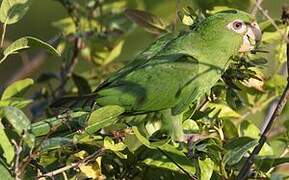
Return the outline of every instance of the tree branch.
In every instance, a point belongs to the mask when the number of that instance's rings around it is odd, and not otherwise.
[[[103,155],[105,153],[105,149],[104,148],[100,148],[100,149],[96,151],[92,154],[77,162],[63,167],[47,173],[42,175],[36,178],[38,179],[44,177],[52,177],[63,172],[72,168],[76,168],[80,166],[82,164],[86,164],[90,162],[98,157]]]
[[[69,62],[65,62],[62,64],[60,76],[61,80],[60,85],[57,87],[56,92],[57,92],[56,96],[62,96],[65,91],[64,88],[67,82],[71,76],[76,65],[78,61],[78,56],[81,46],[81,38],[79,37],[75,37],[74,43],[73,52],[71,59],[70,58]]]
[[[258,144],[254,149],[250,156],[248,157],[240,171],[238,176],[237,177],[238,180],[243,180],[247,179],[249,173],[252,165],[253,165],[255,157],[256,157],[262,148],[265,143],[271,128],[274,122],[280,115],[289,98],[289,75],[287,78],[287,84],[277,105],[276,108],[273,113],[260,138]],[[282,18],[288,18],[288,19],[283,19],[284,24],[285,22],[287,23],[287,27],[289,27],[289,8],[283,8],[283,14]],[[289,44],[287,41],[287,52],[286,50],[287,58],[287,74],[289,71]],[[289,33],[287,33],[287,38],[289,38]],[[285,15],[284,14],[288,13],[288,15],[283,16]]]

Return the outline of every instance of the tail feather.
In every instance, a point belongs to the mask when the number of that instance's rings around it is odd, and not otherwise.
[[[93,105],[96,99],[96,95],[94,94],[89,94],[91,95],[77,96],[69,96],[60,98],[53,102],[50,106],[51,109],[59,109],[57,108],[66,109],[81,109],[92,108]]]

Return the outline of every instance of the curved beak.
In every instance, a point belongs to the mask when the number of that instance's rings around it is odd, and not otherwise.
[[[253,50],[257,48],[260,43],[262,38],[262,33],[260,29],[258,24],[255,21],[246,25],[248,26],[247,30],[248,29],[244,36],[243,37],[243,42],[239,50],[239,52],[248,52]]]

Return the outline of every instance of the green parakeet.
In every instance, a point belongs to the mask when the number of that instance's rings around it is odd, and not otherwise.
[[[55,102],[52,106],[55,107],[64,106],[68,107],[73,106],[82,106],[95,104],[100,107],[108,105],[119,105],[125,109],[125,114],[134,115],[158,112],[169,126],[171,130],[170,134],[175,140],[183,141],[184,139],[181,127],[182,114],[188,108],[191,103],[195,102],[201,97],[205,95],[219,79],[230,63],[232,58],[240,53],[251,51],[261,39],[261,32],[258,25],[250,14],[236,10],[227,10],[229,11],[220,12],[207,18],[195,25],[193,29],[188,32],[182,33],[178,35],[168,34],[162,37],[153,44],[133,61],[112,75],[105,81],[99,85],[93,93],[85,96],[77,97],[65,97]]]

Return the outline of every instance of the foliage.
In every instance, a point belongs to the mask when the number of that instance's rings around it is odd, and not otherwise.
[[[194,104],[186,111],[183,121],[183,130],[188,138],[186,143],[174,142],[161,131],[159,119],[152,114],[129,117],[122,115],[124,108],[117,106],[109,106],[98,108],[91,112],[86,107],[77,110],[63,109],[53,110],[48,107],[59,96],[77,94],[81,95],[89,93],[114,70],[120,68],[126,61],[118,60],[129,34],[139,26],[156,38],[163,37],[167,32],[184,31],[194,28],[196,24],[217,11],[239,7],[246,11],[255,5],[252,1],[233,1],[229,0],[207,1],[195,0],[191,6],[178,11],[176,19],[172,23],[148,12],[135,9],[142,6],[141,0],[131,5],[127,0],[55,0],[67,10],[68,17],[57,20],[52,24],[60,33],[55,44],[50,44],[31,36],[22,37],[4,48],[2,42],[3,54],[0,64],[10,56],[33,47],[43,48],[56,55],[61,62],[60,72],[43,73],[34,81],[30,79],[19,80],[8,86],[2,94],[0,102],[0,174],[7,179],[19,178],[28,179],[32,177],[53,176],[62,179],[106,179],[214,179],[235,179],[245,159],[256,145],[261,133],[258,126],[262,116],[255,116],[259,112],[264,113],[274,100],[281,94],[287,79],[279,72],[285,61],[285,42],[280,33],[286,31],[286,26],[275,19],[278,29],[273,26],[271,21],[260,15],[258,20],[263,32],[263,42],[256,53],[235,57],[233,63],[207,96],[202,98],[198,105]],[[276,133],[270,137],[256,159],[251,175],[260,178],[284,178],[289,175],[280,170],[283,165],[289,162],[288,152],[289,136],[289,124],[285,114],[277,124],[284,128],[275,128]],[[33,0],[3,0],[0,9],[0,20],[3,24],[2,41],[4,41],[6,26],[18,22],[29,9]],[[157,44],[144,53],[140,53],[137,57],[149,57],[161,44]],[[73,69],[78,62],[86,63],[91,67],[81,71]],[[30,88],[34,89],[27,93]]]

